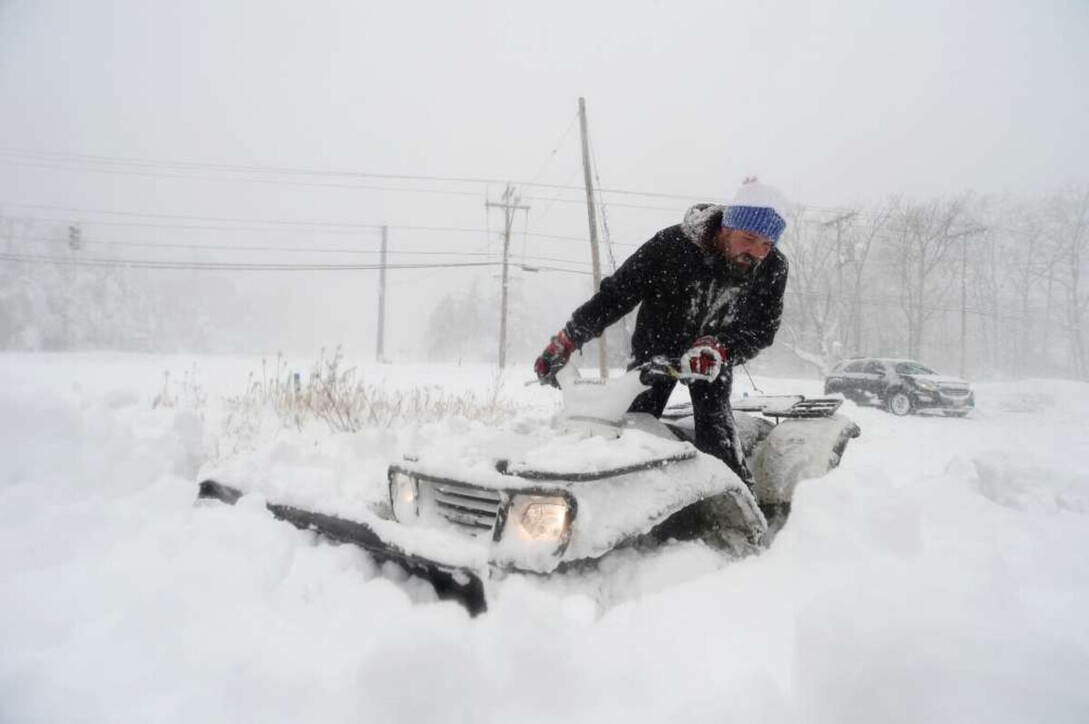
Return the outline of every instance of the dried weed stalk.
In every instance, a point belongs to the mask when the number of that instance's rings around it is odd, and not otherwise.
[[[498,423],[515,413],[515,406],[502,395],[502,378],[497,372],[484,396],[469,392],[457,394],[447,392],[437,385],[425,385],[406,390],[391,390],[367,383],[355,367],[344,368],[341,350],[337,348],[331,357],[326,358],[324,352],[305,379],[297,372],[291,372],[280,355],[272,369],[263,361],[260,379],[251,374],[246,393],[226,401],[228,412],[226,425],[233,438],[254,438],[260,433],[261,421],[271,411],[282,424],[301,430],[311,421],[323,421],[334,432],[354,432],[367,428],[389,428],[400,424],[430,422],[452,417],[462,417],[490,424]]]

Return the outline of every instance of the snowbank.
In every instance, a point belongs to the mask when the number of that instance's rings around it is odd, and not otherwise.
[[[967,419],[899,417],[846,404],[843,411],[863,428],[836,472],[799,486],[791,519],[767,554],[727,565],[700,544],[676,545],[645,559],[628,554],[607,562],[601,575],[555,582],[513,578],[503,583],[489,614],[473,621],[454,604],[438,603],[426,587],[381,570],[353,547],[331,545],[269,518],[256,495],[234,507],[193,505],[197,470],[206,460],[204,442],[216,432],[216,391],[236,393],[255,361],[100,355],[3,355],[0,369],[0,700],[4,722],[475,721],[742,721],[783,722],[1085,721],[1089,714],[1089,594],[1087,488],[1089,385],[1057,382],[979,385],[977,412]],[[420,431],[405,429],[320,439],[283,435],[276,455],[304,464],[308,455],[341,463],[313,469],[314,480],[357,486],[360,502],[381,488],[384,469]],[[196,363],[210,398],[205,409],[151,407],[167,367],[179,376]],[[487,370],[444,369],[424,373],[483,388],[492,383]],[[374,378],[409,386],[418,370],[376,369]],[[530,388],[525,401],[548,406],[550,392]],[[790,391],[791,382],[758,380],[770,391]],[[793,387],[812,394],[811,381]]]

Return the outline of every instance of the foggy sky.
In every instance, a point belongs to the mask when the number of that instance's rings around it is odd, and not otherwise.
[[[1089,177],[1089,145],[1080,137],[1089,126],[1089,5],[1079,0],[1024,2],[551,2],[316,2],[287,4],[239,0],[77,2],[73,0],[1,0],[0,5],[0,148],[141,159],[580,184],[576,98],[587,97],[595,155],[603,186],[725,201],[745,175],[756,174],[802,204],[834,206],[870,201],[895,192],[917,197],[965,191],[1030,194]],[[268,183],[242,179],[141,176],[16,162],[0,153],[0,209],[25,214],[10,204],[33,204],[139,213],[499,228],[498,214],[485,215],[484,197],[498,198],[503,186],[373,181],[370,186],[409,187],[413,192]],[[613,239],[632,246],[678,218],[688,200],[606,196]],[[522,188],[531,210],[519,229],[584,238],[586,211],[577,204],[548,201],[563,192]],[[400,234],[400,248],[495,249],[496,238]],[[397,282],[431,304],[442,289],[466,283],[467,273],[406,275]],[[319,294],[367,308],[374,283],[342,279],[322,282]],[[526,253],[586,260],[585,248],[575,243],[524,238]],[[575,300],[589,287],[580,277],[540,282],[531,296],[554,284]],[[194,240],[195,235],[160,230],[156,238]],[[411,347],[411,333],[396,332],[392,344]],[[416,297],[393,297],[399,310]],[[359,243],[374,246],[375,236],[362,234]],[[338,179],[291,177],[320,184]],[[269,239],[249,234],[246,244]]]

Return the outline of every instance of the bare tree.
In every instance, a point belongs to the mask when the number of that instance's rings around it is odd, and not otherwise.
[[[989,353],[996,366],[1017,373],[1024,373],[1037,366],[1047,355],[1045,335],[1047,317],[1041,293],[1041,281],[1049,277],[1056,258],[1054,247],[1049,241],[1038,204],[1007,199],[1003,203],[988,244],[981,249],[979,273],[975,292],[977,303],[987,312]]]
[[[1019,372],[1023,372],[1034,355],[1034,346],[1032,316],[1032,300],[1048,258],[1037,255],[1042,239],[1042,228],[1034,209],[1029,208],[1014,231],[1016,236],[1010,239],[1007,257],[1008,265],[1019,314],[1019,332],[1014,349],[1014,363]]]
[[[901,207],[893,224],[895,249],[893,255],[894,271],[898,280],[900,305],[907,322],[907,353],[914,358],[922,356],[924,335],[928,324],[946,301],[955,275],[947,264],[952,254],[957,226],[963,223],[968,197],[965,195],[948,200],[940,199],[923,204],[914,204]]]
[[[1084,325],[1089,305],[1089,292],[1083,280],[1086,264],[1089,259],[1089,187],[1071,187],[1058,194],[1053,201],[1052,206],[1056,237],[1059,244],[1059,263],[1064,273],[1057,278],[1065,290],[1066,303],[1065,308],[1072,365],[1075,375],[1080,378],[1089,378],[1089,359],[1087,355]]]
[[[1006,231],[1003,227],[996,228],[990,223],[991,232],[976,244],[971,262],[972,270],[971,300],[974,306],[976,357],[986,361],[986,366],[995,369],[1007,364],[1011,349],[1009,325],[1000,322],[1006,302],[1004,292],[1007,287],[1011,286],[1008,273],[1010,266]]]
[[[871,285],[867,284],[869,269],[867,264],[876,240],[884,233],[890,219],[899,206],[899,199],[891,198],[869,214],[854,213],[841,263],[843,267],[849,267],[851,271],[850,298],[846,312],[848,334],[845,341],[845,348],[861,355],[866,349],[863,333],[863,307],[864,289]]]
[[[842,229],[841,223],[810,220],[804,208],[793,212],[788,227],[789,235],[784,244],[789,247],[791,270],[788,280],[787,310],[784,316],[784,326],[791,349],[795,356],[816,368],[822,374],[826,373],[833,362],[842,355],[844,326],[844,300],[841,259]]]

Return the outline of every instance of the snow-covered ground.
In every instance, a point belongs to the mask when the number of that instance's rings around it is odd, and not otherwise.
[[[970,419],[898,418],[874,409],[843,408],[863,428],[836,472],[799,487],[791,520],[767,553],[727,565],[700,544],[678,545],[645,559],[609,560],[598,581],[551,585],[517,579],[503,581],[487,615],[473,620],[456,604],[436,602],[427,587],[378,568],[356,548],[332,545],[270,518],[255,495],[233,507],[194,505],[196,476],[212,456],[226,457],[238,440],[223,433],[223,396],[241,394],[260,360],[105,354],[0,355],[0,722],[285,722],[434,721],[1085,722],[1089,716],[1089,384],[1047,381],[976,385],[978,408]],[[446,421],[421,427],[400,423],[350,434],[260,426],[246,442],[267,448],[270,467],[283,460],[357,488],[362,499],[382,494],[386,466],[417,436],[441,434]],[[365,367],[367,378],[382,389],[409,389],[420,383],[489,395],[499,382],[486,367]],[[532,411],[559,403],[555,392],[521,386],[529,370],[516,370],[502,380],[502,393]],[[818,381],[757,380],[767,392],[820,393]],[[171,371],[170,406],[152,404],[163,391],[164,371]]]

